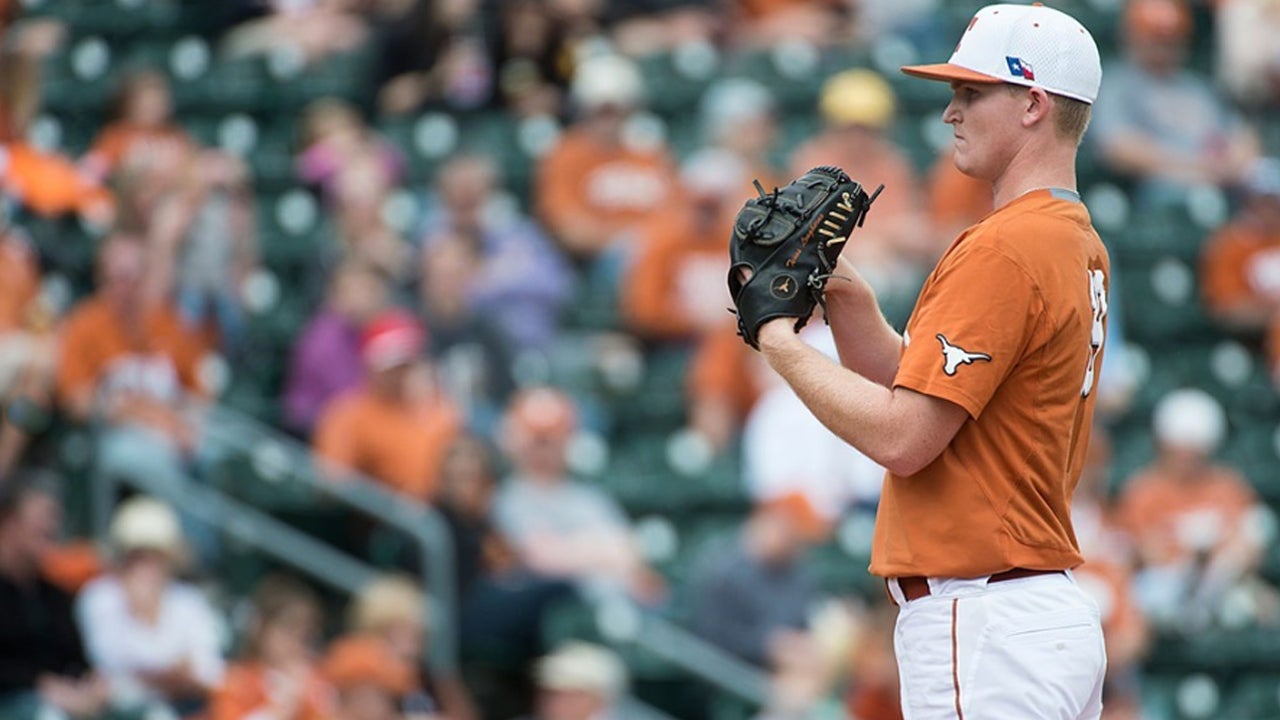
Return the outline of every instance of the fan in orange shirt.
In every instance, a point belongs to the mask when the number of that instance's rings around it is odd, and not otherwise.
[[[622,292],[622,308],[630,329],[646,339],[677,341],[695,339],[731,323],[731,316],[725,310],[731,302],[722,279],[728,273],[728,243],[733,221],[747,176],[746,168],[737,156],[723,150],[709,150],[695,154],[685,164],[681,174],[681,189],[685,200],[645,226],[638,237],[638,254],[630,268]]]
[[[1275,616],[1275,592],[1262,587],[1257,575],[1273,521],[1246,480],[1235,469],[1211,462],[1211,456],[1226,435],[1226,416],[1218,402],[1200,390],[1178,390],[1164,397],[1154,411],[1153,422],[1158,451],[1155,461],[1127,481],[1120,500],[1120,518],[1135,540],[1141,568],[1137,577],[1139,600],[1154,621],[1164,627],[1185,630],[1213,623],[1230,592],[1238,590],[1248,593]]]
[[[164,301],[147,296],[145,275],[150,271],[142,242],[134,236],[115,234],[104,242],[99,255],[97,292],[72,310],[63,329],[61,358],[56,377],[59,400],[72,419],[83,423],[97,417],[113,425],[137,424],[189,448],[192,441],[191,429],[180,415],[186,394],[202,395],[204,391],[197,377],[197,365],[205,350],[199,336],[184,329],[175,311]]]
[[[415,684],[413,668],[394,653],[388,645],[380,639],[372,636],[353,635],[339,639],[332,644],[321,666],[323,675],[336,691],[336,708],[330,720],[400,720],[404,717],[400,707],[401,698],[411,692]],[[431,720],[440,716],[433,713],[413,715],[420,720]]]
[[[110,193],[88,174],[83,172],[70,160],[58,154],[41,150],[30,144],[26,139],[29,126],[39,109],[39,60],[31,56],[9,53],[0,58],[0,150],[0,190],[20,206],[40,216],[51,217],[75,212],[93,224],[106,227],[114,217],[114,208]]]
[[[703,337],[692,358],[686,375],[685,388],[688,410],[687,424],[709,442],[714,450],[721,451],[729,446],[741,429],[746,417],[768,384],[763,376],[771,371],[759,355],[742,343],[733,324],[728,324]]]
[[[336,466],[333,477],[342,478],[341,468],[358,471],[422,502],[432,501],[444,456],[463,425],[460,410],[438,390],[422,357],[426,339],[421,325],[403,310],[391,310],[370,322],[363,331],[360,348],[367,375],[363,385],[332,400],[319,418],[314,437],[316,453]]]
[[[644,89],[641,74],[631,62],[618,56],[599,56],[586,61],[576,71],[572,87],[572,99],[581,116],[539,163],[534,189],[534,204],[544,225],[569,253],[581,260],[592,259],[638,225],[669,207],[676,174],[666,149],[658,142],[627,130],[629,120],[641,102]]]
[[[948,147],[939,153],[928,175],[928,203],[930,219],[938,237],[951,238],[977,222],[993,210],[992,202],[993,192],[990,182],[965,175],[956,168],[952,150]]]
[[[1280,307],[1280,159],[1268,159],[1257,162],[1246,185],[1247,201],[1231,222],[1214,233],[1204,248],[1201,261],[1201,284],[1205,302],[1216,321],[1232,329],[1254,331],[1264,328],[1275,318]]]
[[[319,600],[310,588],[296,580],[280,576],[267,576],[255,589],[251,624],[243,658],[228,668],[222,686],[213,693],[209,705],[208,720],[253,720],[259,718],[277,720],[329,720],[332,706],[332,690],[315,667],[315,650],[318,644],[322,618]]]
[[[137,163],[146,164],[149,156],[155,153],[168,154],[176,147],[186,148],[192,146],[192,140],[185,131],[174,122],[171,92],[167,78],[157,70],[143,70],[125,77],[117,90],[111,113],[112,121],[99,132],[82,162],[84,169],[93,177],[101,181],[107,180],[120,166]]]

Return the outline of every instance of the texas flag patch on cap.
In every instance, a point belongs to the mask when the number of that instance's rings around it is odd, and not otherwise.
[[[1035,80],[1033,69],[1031,65],[1020,58],[1006,56],[1006,60],[1010,74],[1016,77],[1021,77],[1027,80]]]

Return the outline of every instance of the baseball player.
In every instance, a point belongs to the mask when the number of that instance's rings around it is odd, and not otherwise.
[[[1070,570],[1082,563],[1068,510],[1087,447],[1106,326],[1109,259],[1076,192],[1075,156],[1101,81],[1099,54],[1091,34],[1072,17],[1049,7],[998,4],[977,11],[948,63],[902,68],[909,75],[950,83],[954,94],[941,119],[954,130],[954,162],[962,173],[994,183],[994,211],[956,237],[927,280],[902,336],[885,322],[870,288],[846,258],[836,260],[825,288],[825,301],[843,368],[803,343],[793,330],[807,318],[784,309],[757,309],[771,301],[766,289],[808,252],[812,231],[799,232],[788,261],[751,267],[771,283],[754,288],[731,276],[741,329],[824,424],[887,469],[876,523],[870,571],[883,577],[899,612],[894,637],[906,720],[1069,720],[1099,717],[1106,660],[1098,609],[1075,584]],[[810,223],[814,180],[790,187],[758,200],[778,217],[798,214],[800,228],[831,226],[830,212]],[[737,232],[744,237],[767,221],[743,222]]]

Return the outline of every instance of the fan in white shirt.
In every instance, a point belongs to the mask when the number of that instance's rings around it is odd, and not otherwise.
[[[146,497],[135,497],[120,506],[111,524],[110,535],[114,568],[85,587],[78,599],[77,615],[91,665],[109,681],[113,705],[124,708],[143,708],[160,704],[179,705],[200,700],[221,682],[225,664],[221,653],[222,621],[203,594],[193,586],[177,581],[173,575],[185,557],[184,542],[176,514],[167,505]]]

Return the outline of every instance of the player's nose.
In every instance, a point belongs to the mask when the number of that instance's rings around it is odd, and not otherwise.
[[[954,100],[945,107],[942,116],[942,121],[947,124],[954,124],[960,122],[959,110],[957,109]]]

